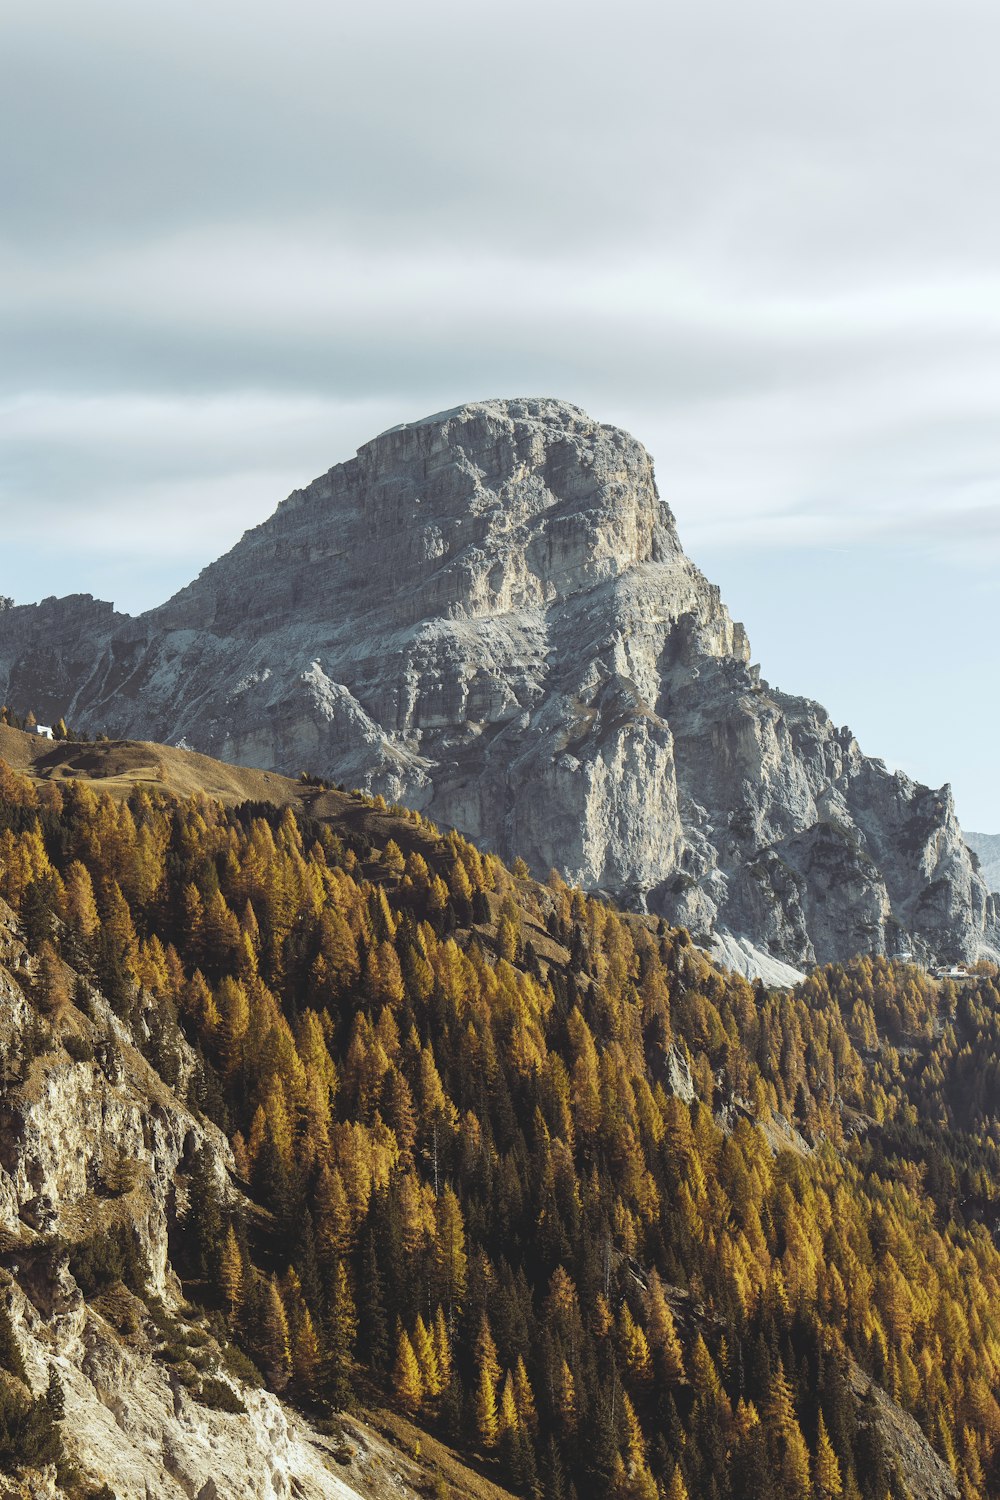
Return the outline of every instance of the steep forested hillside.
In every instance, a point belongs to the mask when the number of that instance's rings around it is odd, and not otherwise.
[[[223,1185],[194,1150],[170,1239],[186,1293],[258,1368],[267,1384],[315,1414],[378,1397],[480,1458],[498,1479],[526,1496],[762,1500],[1000,1495],[1000,1252],[1000,994],[992,967],[959,988],[881,959],[815,971],[795,992],[767,992],[712,967],[683,931],[619,913],[554,879],[544,887],[400,808],[324,791],[323,814],[138,788],[124,801],[79,781],[33,783],[0,762],[0,893],[22,924],[35,1016],[21,1050],[81,1046],[70,1020],[105,996],[161,1080],[194,1115],[226,1132],[236,1170]],[[141,1299],[149,1286],[126,1219],[70,1262],[84,1291],[123,1283]],[[0,1338],[0,1363],[18,1376],[9,1339]]]

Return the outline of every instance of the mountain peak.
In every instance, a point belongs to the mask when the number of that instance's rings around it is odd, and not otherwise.
[[[514,397],[510,398],[491,398],[463,403],[454,407],[412,421],[397,424],[380,435],[374,441],[389,434],[422,427],[446,427],[452,423],[483,418],[490,420],[516,422],[531,422],[551,427],[572,428],[576,427],[591,428],[597,425],[581,408],[555,397]]]
[[[167,604],[134,621],[86,610],[61,632],[40,618],[0,626],[0,691],[11,705],[121,736],[185,744],[240,764],[296,773],[304,768],[409,803],[508,858],[522,857],[542,876],[555,866],[572,882],[657,911],[704,937],[738,938],[764,958],[798,966],[868,951],[969,959],[1000,944],[997,910],[961,837],[950,798],[893,776],[811,701],[771,691],[751,664],[746,634],[681,547],[672,515],[658,493],[650,455],[634,437],[550,397],[477,401],[387,430],[288,499]]]
[[[639,442],[619,429],[596,423],[577,408],[549,398],[478,402],[388,430],[282,503],[271,518],[245,535],[233,550],[155,614],[163,621],[226,632],[250,616],[334,619],[365,614],[371,627],[388,632],[438,618],[478,618],[544,608],[645,564],[676,563],[681,554],[672,515],[658,497],[650,456]]]

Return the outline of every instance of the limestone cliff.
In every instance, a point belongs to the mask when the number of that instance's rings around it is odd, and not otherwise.
[[[304,768],[404,801],[542,875],[555,865],[572,881],[662,914],[738,949],[796,966],[867,951],[969,959],[999,947],[997,907],[962,841],[949,790],[930,791],[864,756],[849,731],[835,727],[818,704],[772,691],[752,664],[746,634],[681,547],[673,517],[657,491],[650,457],[635,439],[555,400],[479,402],[389,431],[299,492],[164,606],[132,621],[89,599],[50,601],[0,615],[0,697],[93,731],[186,744],[227,760],[294,773]]]

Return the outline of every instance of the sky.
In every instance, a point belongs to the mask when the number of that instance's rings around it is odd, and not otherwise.
[[[875,754],[934,786],[950,781],[966,828],[1000,832],[1000,713],[994,665],[1000,582],[1000,11],[992,0],[572,0],[505,0],[505,4],[232,0],[139,7],[131,0],[34,0],[0,14],[0,590],[20,601],[89,591],[134,612],[161,602],[297,488],[388,426],[479,397],[557,395],[631,431],[649,447],[688,552],[721,588],[771,683],[817,698]]]

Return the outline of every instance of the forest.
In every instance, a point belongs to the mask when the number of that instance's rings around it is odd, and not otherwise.
[[[911,1415],[967,1497],[1000,1495],[1000,1090],[1000,979],[987,963],[961,987],[878,957],[813,971],[797,989],[770,991],[714,967],[683,930],[613,909],[552,877],[543,885],[403,808],[345,793],[323,818],[262,803],[236,806],[139,787],[118,800],[81,781],[34,783],[0,762],[0,890],[28,934],[39,1017],[59,1035],[61,1015],[100,989],[165,1082],[228,1135],[240,1191],[227,1193],[196,1160],[172,1257],[186,1284],[269,1386],[313,1414],[385,1400],[474,1456],[516,1493],[552,1500],[888,1500],[911,1493],[883,1412]],[[145,1273],[127,1244],[91,1246],[74,1267],[82,1286],[119,1276],[141,1293]]]

